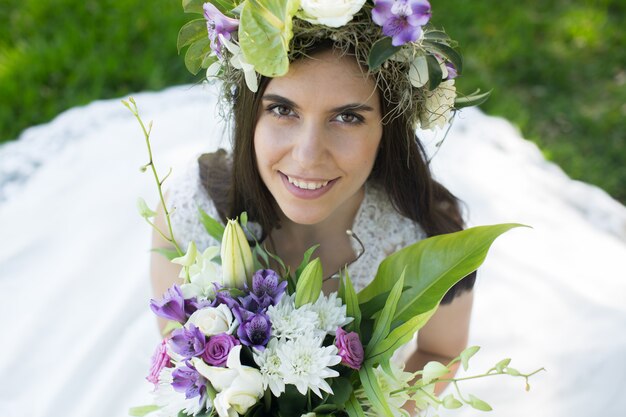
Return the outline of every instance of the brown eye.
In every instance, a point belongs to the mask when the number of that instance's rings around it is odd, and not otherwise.
[[[282,117],[290,116],[293,113],[291,109],[285,106],[281,105],[275,105],[270,108],[270,111],[277,116]]]
[[[356,114],[352,113],[340,113],[336,118],[337,121],[348,124],[357,124],[363,122],[363,118],[360,116]]]

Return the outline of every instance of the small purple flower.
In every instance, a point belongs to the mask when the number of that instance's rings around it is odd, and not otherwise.
[[[240,308],[236,308],[232,311],[240,324],[237,330],[237,335],[242,344],[248,346],[263,350],[269,341],[271,334],[271,323],[268,316],[263,313],[254,313]]]
[[[172,374],[173,379],[172,386],[177,392],[185,392],[185,397],[188,399],[200,396],[200,402],[202,403],[206,394],[206,388],[207,380],[201,375],[197,371],[188,361],[184,365],[174,370]]]
[[[415,41],[422,35],[422,27],[430,20],[431,14],[431,8],[430,3],[426,0],[374,0],[375,6],[372,12],[372,18],[374,22],[383,28],[383,33],[388,36],[392,36],[392,46],[398,46]]]
[[[150,307],[157,316],[176,321],[182,324],[186,323],[187,317],[185,310],[185,301],[181,289],[175,284],[170,288],[168,289],[166,293],[160,301],[154,300],[155,299],[150,300]]]
[[[239,21],[236,19],[230,18],[221,13],[213,4],[207,2],[203,4],[204,16],[207,22],[208,35],[211,43],[211,48],[221,60],[222,56],[221,51],[223,47],[222,43],[219,38],[219,35],[223,35],[225,39],[230,40],[232,32],[238,29]]]
[[[445,65],[448,71],[448,75],[446,79],[447,80],[453,79],[457,77],[458,75],[458,73],[456,67],[450,62],[446,62]]]
[[[277,305],[284,293],[287,285],[287,281],[283,281],[279,283],[280,279],[279,275],[274,271],[270,269],[262,269],[255,273],[252,278],[252,291],[250,295],[258,304],[261,309],[265,309],[271,305]]]
[[[232,348],[240,343],[235,337],[226,333],[220,333],[209,338],[204,351],[202,358],[210,365],[222,367],[226,365],[228,355]]]
[[[192,322],[187,330],[185,327],[174,330],[170,339],[170,345],[173,351],[187,359],[192,357],[201,355],[204,352],[206,340],[205,335]]]
[[[335,344],[338,349],[338,354],[342,359],[341,363],[353,369],[357,370],[361,367],[364,357],[364,352],[362,344],[357,333],[353,332],[348,333],[340,327],[336,331],[336,337]]]
[[[167,340],[165,337],[161,342],[156,348],[151,360],[151,366],[149,375],[146,378],[148,381],[153,383],[156,387],[159,381],[159,375],[163,368],[172,366],[171,360],[167,352],[166,346]]]
[[[185,299],[184,309],[188,319],[195,311],[202,309],[206,307],[212,306],[212,301],[204,299],[199,301],[197,297],[194,297],[190,299]]]
[[[216,307],[221,304],[225,304],[227,306],[232,310],[237,306],[238,308],[240,305],[236,299],[231,295],[229,291],[224,289],[220,287],[216,283],[216,295],[210,307]]]

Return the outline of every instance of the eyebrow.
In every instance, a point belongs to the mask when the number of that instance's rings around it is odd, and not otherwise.
[[[336,107],[331,110],[332,113],[341,113],[349,110],[356,111],[374,111],[374,108],[364,103],[349,103],[344,105]],[[289,99],[285,97],[275,94],[267,94],[262,97],[262,100],[271,101],[282,104],[295,109],[299,109],[299,107],[296,103]]]

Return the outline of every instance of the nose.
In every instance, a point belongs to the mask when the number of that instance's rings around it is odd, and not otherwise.
[[[293,140],[292,157],[295,161],[299,163],[301,167],[306,169],[313,168],[321,163],[327,154],[326,137],[327,133],[322,125],[312,121],[303,124],[297,133]]]

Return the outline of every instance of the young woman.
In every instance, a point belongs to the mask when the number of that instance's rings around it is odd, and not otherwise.
[[[201,156],[189,173],[169,188],[168,203],[174,210],[172,217],[176,239],[184,248],[191,239],[202,249],[215,243],[204,231],[197,214],[197,205],[216,218],[234,218],[246,211],[251,221],[258,226],[258,240],[293,269],[300,263],[303,253],[313,245],[320,244],[314,255],[320,258],[326,278],[322,289],[327,293],[338,289],[334,273],[347,265],[357,291],[373,280],[379,262],[393,252],[426,237],[462,230],[463,223],[458,200],[431,177],[422,146],[415,136],[416,109],[427,111],[428,103],[406,100],[406,84],[410,95],[425,97],[427,90],[415,88],[413,83],[396,85],[397,74],[409,73],[409,64],[392,61],[389,66],[400,70],[382,70],[375,74],[368,70],[360,51],[363,44],[338,41],[338,35],[310,37],[310,32],[294,30],[293,49],[287,74],[253,80],[240,74],[236,82],[224,87],[232,106],[234,126],[232,155],[223,151]],[[420,370],[430,359],[446,363],[466,348],[472,303],[473,274],[461,281],[448,292],[437,312],[419,333],[416,346],[406,360],[406,371]],[[177,280],[179,269],[158,254],[152,258],[152,279],[155,295],[159,296]],[[220,34],[219,38],[234,56],[230,41]],[[164,241],[155,234],[153,246],[164,247]],[[164,227],[162,209],[156,225]],[[357,27],[350,32],[361,37],[362,30]],[[224,61],[225,71],[235,71]],[[349,230],[358,238],[352,238],[345,232]],[[219,22],[214,20],[211,27],[215,30]],[[364,18],[370,28],[373,22]]]

